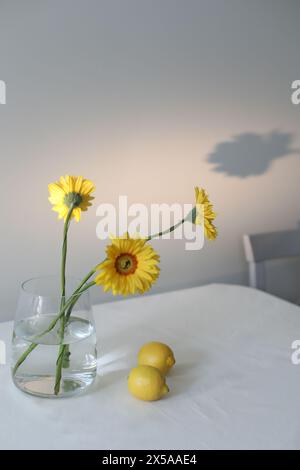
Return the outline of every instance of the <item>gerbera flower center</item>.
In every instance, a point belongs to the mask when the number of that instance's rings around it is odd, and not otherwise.
[[[74,207],[78,207],[81,203],[82,201],[82,197],[79,193],[75,192],[69,192],[71,193],[67,193],[64,198],[64,203],[65,203],[67,207],[71,207],[72,204]]]
[[[132,274],[134,273],[137,267],[137,260],[135,256],[131,254],[125,253],[123,253],[117,257],[115,263],[115,267],[118,273],[123,275],[127,275]]]

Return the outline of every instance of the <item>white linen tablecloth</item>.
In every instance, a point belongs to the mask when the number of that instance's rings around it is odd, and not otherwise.
[[[20,392],[11,382],[9,365],[0,366],[0,449],[277,449],[300,449],[300,367],[291,363],[291,343],[300,337],[300,308],[262,292],[239,286],[212,284],[212,285],[98,305],[94,309],[99,344],[98,379],[89,392],[73,398],[53,400],[33,397]],[[132,397],[127,390],[127,377],[129,369],[135,365],[138,349],[144,343],[152,340],[164,341],[173,348],[177,362],[167,379],[171,391],[166,398],[156,402],[142,402]],[[0,323],[0,339],[10,343],[12,322]]]

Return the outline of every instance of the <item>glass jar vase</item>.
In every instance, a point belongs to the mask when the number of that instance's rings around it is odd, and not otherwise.
[[[74,292],[78,286],[79,281],[71,278],[66,278],[66,294],[63,299],[60,294],[60,280],[55,277],[47,276],[28,280],[22,284],[14,324],[12,343],[12,375],[15,385],[24,392],[43,397],[64,397],[76,394],[85,390],[92,384],[96,376],[97,366],[96,335],[88,290],[74,296]]]

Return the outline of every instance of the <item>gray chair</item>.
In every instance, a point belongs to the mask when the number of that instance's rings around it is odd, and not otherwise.
[[[246,259],[249,267],[249,282],[250,286],[262,290],[266,290],[266,277],[265,262],[270,260],[293,257],[300,257],[300,230],[290,230],[288,231],[283,231],[249,235],[244,235],[243,240]]]

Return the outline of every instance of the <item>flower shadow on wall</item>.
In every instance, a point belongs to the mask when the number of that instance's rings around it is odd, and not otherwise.
[[[299,154],[300,150],[291,147],[294,138],[293,134],[278,131],[274,131],[268,134],[244,133],[234,136],[232,140],[219,143],[214,150],[208,157],[208,162],[214,165],[213,171],[225,174],[229,176],[234,176],[242,178],[263,174],[268,170],[274,160],[293,154]]]

